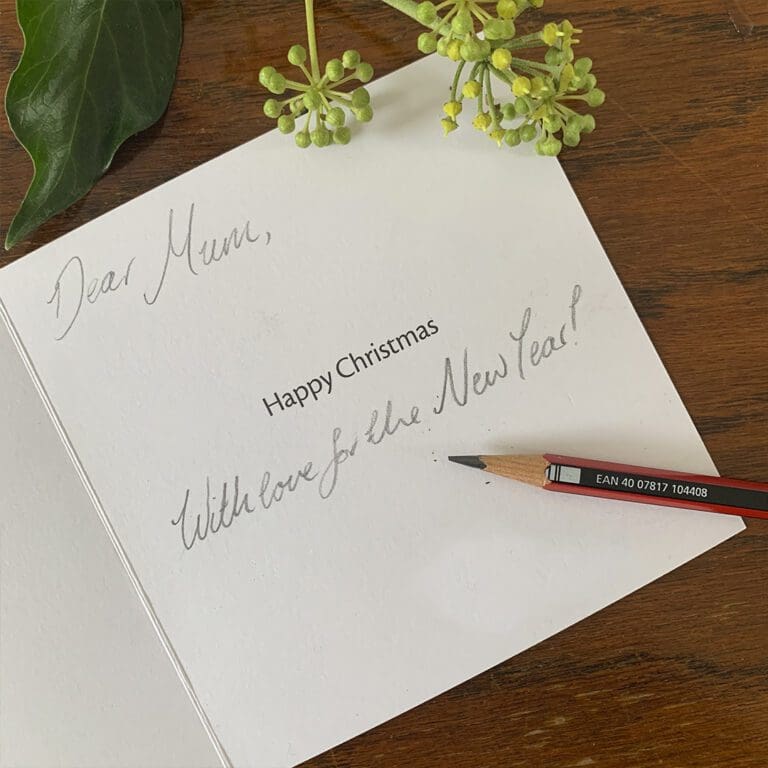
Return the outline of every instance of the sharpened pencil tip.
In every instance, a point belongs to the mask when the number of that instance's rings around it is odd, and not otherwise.
[[[449,461],[464,465],[470,467],[480,469],[486,469],[486,464],[482,460],[480,456],[468,456],[448,456]]]

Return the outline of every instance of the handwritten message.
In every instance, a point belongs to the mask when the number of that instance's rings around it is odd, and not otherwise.
[[[475,359],[470,348],[465,348],[457,358],[449,356],[444,358],[434,401],[430,408],[415,403],[398,409],[391,398],[382,407],[371,410],[365,430],[345,435],[340,426],[332,429],[327,456],[320,460],[306,460],[298,463],[297,469],[277,479],[269,470],[262,471],[260,483],[248,487],[239,473],[226,480],[214,480],[207,476],[198,490],[186,488],[180,510],[170,522],[178,531],[183,548],[188,551],[211,536],[227,530],[239,519],[273,507],[305,489],[314,491],[324,500],[330,498],[340,482],[341,469],[361,451],[376,447],[415,426],[425,424],[431,419],[440,417],[451,409],[467,407],[473,399],[481,398],[493,388],[506,384],[525,382],[549,359],[573,345],[578,331],[577,315],[583,291],[581,285],[574,284],[569,303],[560,322],[542,333],[533,327],[534,309],[526,306],[516,327],[507,331],[503,346],[490,362]]]
[[[79,255],[71,256],[65,263],[57,276],[51,293],[45,302],[53,308],[56,326],[55,339],[61,341],[66,338],[90,306],[117,294],[138,288],[138,294],[146,305],[151,306],[156,303],[165,289],[174,264],[195,277],[219,263],[232,253],[259,245],[268,246],[272,239],[270,231],[256,232],[249,219],[239,226],[234,226],[223,236],[202,238],[195,227],[195,204],[192,203],[181,227],[174,223],[175,209],[169,210],[167,240],[164,254],[153,267],[146,267],[147,261],[142,262],[147,273],[139,279],[135,256],[114,269],[95,275],[87,273],[85,262]]]

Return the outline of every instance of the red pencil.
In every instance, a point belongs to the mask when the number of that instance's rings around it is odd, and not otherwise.
[[[736,515],[764,519],[768,519],[768,484],[643,467],[550,454],[543,455],[449,456],[451,461],[540,487],[545,490]]]

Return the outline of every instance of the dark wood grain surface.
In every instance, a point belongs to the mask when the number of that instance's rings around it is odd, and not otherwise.
[[[768,480],[768,234],[766,180],[768,149],[768,10],[764,0],[682,0],[609,2],[548,0],[543,16],[558,20],[567,14],[583,28],[581,51],[591,56],[608,100],[598,112],[598,130],[561,158],[563,166],[722,474]],[[430,702],[306,764],[315,768],[435,768],[560,768],[586,766],[605,768],[764,768],[768,763],[768,522],[750,522],[742,534],[610,608]],[[277,0],[184,0],[185,32],[177,83],[167,115],[154,127],[124,144],[108,174],[89,195],[3,258],[8,262],[270,127],[260,110],[266,94],[257,81],[258,66],[280,60],[291,43],[303,41],[302,2]],[[375,0],[317,1],[322,48],[335,52],[357,46],[381,75],[413,59],[417,29],[412,22]],[[3,121],[0,131],[0,230],[3,235],[31,176],[31,164]],[[12,0],[0,0],[0,85],[4,88],[21,48]],[[437,116],[441,94],[434,94]]]

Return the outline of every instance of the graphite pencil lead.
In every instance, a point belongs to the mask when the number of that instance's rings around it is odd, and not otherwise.
[[[449,461],[464,465],[470,467],[480,469],[486,469],[486,464],[480,456],[448,456]]]

